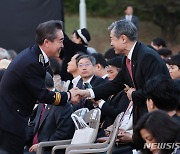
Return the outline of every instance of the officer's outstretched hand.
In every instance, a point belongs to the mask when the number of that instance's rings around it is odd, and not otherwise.
[[[78,88],[76,87],[74,88],[73,88],[70,90],[69,91],[71,94],[71,101],[73,104],[77,104],[80,100],[80,96],[77,92]]]

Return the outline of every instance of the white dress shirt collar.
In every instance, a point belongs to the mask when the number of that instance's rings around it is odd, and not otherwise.
[[[45,52],[39,47],[44,57],[45,64],[46,63],[50,62],[49,61],[49,59]]]
[[[136,41],[130,51],[127,56],[129,60],[130,59],[131,61],[132,57],[133,51],[137,42],[138,41]]]
[[[83,81],[83,84],[86,83],[89,83],[89,85],[94,75],[93,76],[89,78],[86,82]]]
[[[104,80],[107,76],[108,78],[108,74],[104,74],[106,75],[102,76],[102,77]]]
[[[79,74],[77,77],[76,77],[72,80],[73,86],[73,88],[77,86],[77,84],[81,77]]]
[[[125,19],[126,19],[131,21],[132,19],[132,15],[125,15]]]

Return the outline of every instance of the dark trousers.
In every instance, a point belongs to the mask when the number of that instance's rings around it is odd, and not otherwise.
[[[3,154],[23,154],[23,150],[25,141],[24,139],[18,136],[13,134],[1,129],[0,127],[0,153]]]

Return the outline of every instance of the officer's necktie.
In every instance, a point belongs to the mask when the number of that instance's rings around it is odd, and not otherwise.
[[[33,144],[37,144],[38,142],[38,135],[39,127],[42,121],[45,110],[45,104],[42,104],[41,113],[39,120],[38,125],[37,131],[33,139]]]

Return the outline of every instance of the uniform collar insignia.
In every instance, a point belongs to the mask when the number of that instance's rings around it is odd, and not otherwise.
[[[39,62],[43,64],[43,67],[45,63],[44,60],[44,56],[41,54],[39,54]]]

